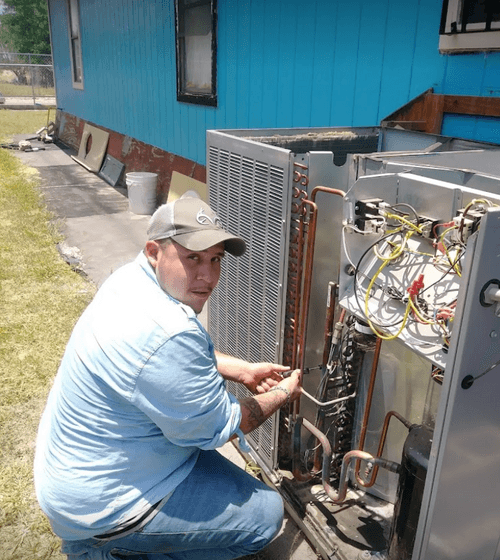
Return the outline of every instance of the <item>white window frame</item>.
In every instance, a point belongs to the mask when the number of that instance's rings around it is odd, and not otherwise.
[[[480,31],[485,27],[481,24],[473,23],[467,24],[465,31],[456,32],[456,28],[461,29],[462,21],[462,13],[464,0],[444,0],[440,34],[439,49],[442,53],[453,52],[463,52],[500,50],[500,22],[492,22],[491,30],[487,31]]]
[[[73,88],[78,89],[84,89],[83,71],[82,47],[81,42],[80,19],[79,0],[67,0],[68,27],[70,59],[71,63],[71,75]]]

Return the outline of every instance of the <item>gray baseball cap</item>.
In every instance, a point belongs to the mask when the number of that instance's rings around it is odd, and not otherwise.
[[[148,240],[172,239],[183,247],[193,251],[203,251],[223,241],[226,251],[235,256],[242,256],[247,246],[242,238],[233,235],[224,230],[220,219],[207,203],[199,198],[191,197],[183,197],[172,202],[161,206],[155,211],[150,220],[147,232]]]

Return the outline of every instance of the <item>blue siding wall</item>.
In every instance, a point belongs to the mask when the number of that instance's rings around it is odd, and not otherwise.
[[[430,0],[311,0],[306,4],[298,0],[218,0],[218,108],[206,108],[177,102],[173,0],[80,0],[84,67],[84,91],[74,90],[71,85],[66,0],[49,0],[59,107],[66,111],[101,126],[117,131],[200,163],[205,163],[205,129],[331,126],[371,126],[432,86],[437,93],[500,96],[500,53],[444,56],[437,51],[441,1]],[[464,131],[475,130],[469,134],[483,134],[489,122],[476,124],[467,122]]]

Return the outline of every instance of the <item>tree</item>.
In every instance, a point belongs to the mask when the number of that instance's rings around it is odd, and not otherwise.
[[[24,53],[47,54],[51,54],[50,38],[48,18],[47,0],[4,0],[0,2],[1,11],[0,20],[0,44],[11,52]]]

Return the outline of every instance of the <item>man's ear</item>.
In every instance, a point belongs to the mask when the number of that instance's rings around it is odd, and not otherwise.
[[[155,270],[158,262],[158,255],[160,248],[160,244],[156,241],[147,241],[145,247],[144,251],[148,261]]]

